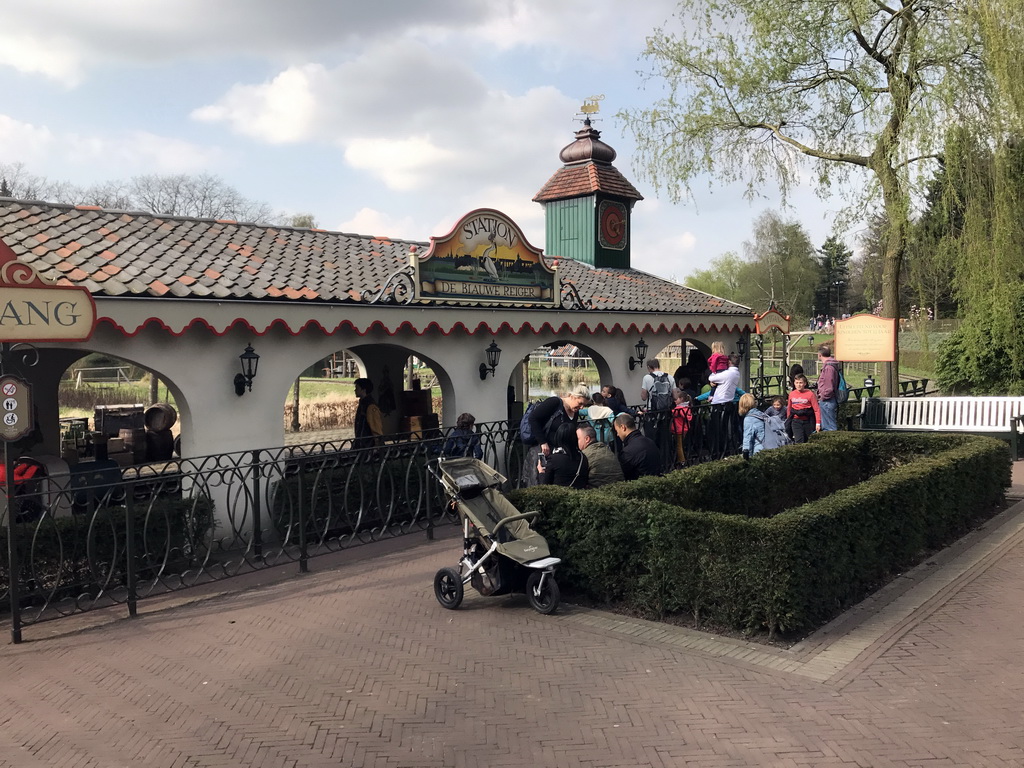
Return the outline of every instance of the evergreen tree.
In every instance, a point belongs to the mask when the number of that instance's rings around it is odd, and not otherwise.
[[[815,292],[815,307],[823,314],[838,318],[845,312],[843,300],[844,291],[849,288],[850,276],[850,260],[853,254],[839,237],[833,233],[824,243],[818,253],[818,262],[821,267],[821,277]]]

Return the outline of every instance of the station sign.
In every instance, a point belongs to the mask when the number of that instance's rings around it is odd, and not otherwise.
[[[5,375],[0,378],[0,441],[11,442],[21,439],[31,433],[34,429],[32,401],[32,394],[30,386],[27,382],[15,376]]]
[[[542,251],[530,245],[517,225],[504,214],[492,209],[477,209],[464,216],[446,236],[438,238],[432,237],[429,250],[423,257],[412,255],[417,300],[513,306],[554,306],[560,298],[556,289],[556,271],[547,264]]]
[[[789,335],[790,331],[790,317],[781,313],[778,309],[773,301],[766,312],[760,315],[755,314],[755,333],[762,335],[773,329],[779,331],[785,335]]]
[[[0,239],[0,342],[58,342],[85,341],[91,337],[96,323],[96,307],[91,293],[83,287],[58,284],[41,276],[32,264],[18,261],[16,253]]]

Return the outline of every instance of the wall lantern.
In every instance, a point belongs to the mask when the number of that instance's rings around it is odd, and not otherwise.
[[[636,358],[631,356],[629,360],[629,368],[631,371],[643,364],[648,351],[648,346],[641,336],[635,347]]]
[[[739,353],[740,357],[745,357],[747,350],[747,341],[745,336],[741,336],[737,342],[737,349]]]
[[[233,381],[236,394],[241,397],[247,389],[251,392],[252,382],[256,375],[260,356],[256,353],[250,344],[246,346],[245,350],[239,357],[241,365],[241,373],[236,374]]]
[[[493,377],[500,359],[501,350],[493,339],[485,351],[487,362],[480,364],[479,372],[481,380],[485,380],[489,372]]]

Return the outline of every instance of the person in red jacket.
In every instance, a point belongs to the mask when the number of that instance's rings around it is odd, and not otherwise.
[[[796,389],[790,392],[788,402],[789,423],[791,424],[792,434],[795,443],[805,443],[810,435],[821,429],[821,419],[819,405],[815,393],[808,388],[807,378],[802,374],[797,374],[794,379],[794,385]]]

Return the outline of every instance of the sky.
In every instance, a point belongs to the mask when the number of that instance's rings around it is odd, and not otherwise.
[[[778,190],[768,187],[751,203],[735,188],[698,180],[692,201],[674,205],[643,181],[633,163],[633,142],[615,113],[655,103],[659,86],[645,79],[641,56],[648,33],[672,20],[675,4],[669,0],[375,0],[206,0],[0,1],[0,163],[23,163],[27,172],[84,186],[143,174],[212,173],[246,196],[286,213],[312,213],[322,229],[414,240],[445,235],[466,212],[483,207],[499,209],[518,223],[534,246],[544,247],[543,209],[531,199],[561,164],[557,152],[573,140],[583,99],[603,94],[595,127],[618,153],[615,165],[645,196],[633,210],[632,266],[679,282],[727,251],[741,252],[760,212],[780,209]],[[801,221],[817,247],[831,234],[836,204],[819,201],[809,190],[797,190],[785,215]]]

